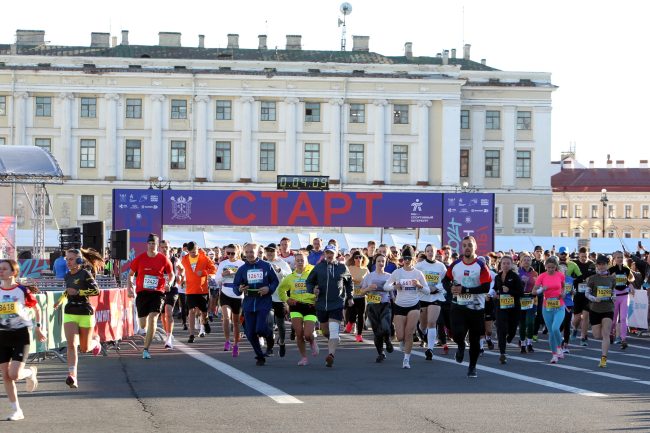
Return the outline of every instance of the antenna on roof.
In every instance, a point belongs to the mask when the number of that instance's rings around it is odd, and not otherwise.
[[[346,51],[346,16],[352,12],[352,8],[351,3],[345,2],[340,5],[340,11],[343,15],[343,19],[339,18],[338,21],[338,27],[342,27],[341,40],[341,51]]]

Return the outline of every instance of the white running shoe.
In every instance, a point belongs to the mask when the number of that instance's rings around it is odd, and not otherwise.
[[[30,368],[32,372],[31,376],[26,378],[26,391],[29,392],[33,392],[37,389],[38,385],[38,380],[37,375],[38,369],[34,366],[30,367]]]
[[[550,361],[551,364],[557,364],[558,362],[558,356],[555,354],[554,353]]]
[[[203,325],[200,326],[200,331],[198,335],[202,338],[206,336],[205,329]]]
[[[403,369],[410,369],[410,363],[409,359],[405,358],[404,357],[403,364]]]
[[[9,421],[15,421],[22,420],[24,419],[24,415],[22,411],[23,410],[18,409],[20,410],[16,410],[13,414],[6,418],[8,422]]]

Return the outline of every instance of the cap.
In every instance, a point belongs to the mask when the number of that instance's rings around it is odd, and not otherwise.
[[[157,242],[159,238],[158,235],[154,234],[155,233],[150,233],[148,236],[147,240],[147,244],[149,242]]]
[[[324,252],[331,252],[335,253],[337,252],[337,248],[333,245],[329,244],[324,248]]]
[[[542,246],[538,245],[537,244],[534,248],[534,251],[543,251],[543,250]]]
[[[277,245],[274,243],[270,243],[263,249],[266,251],[276,251],[277,249]]]
[[[566,247],[563,246],[558,249],[558,254],[562,254],[567,253],[567,251]]]
[[[597,259],[596,260],[597,265],[598,263],[609,264],[609,260],[608,260],[607,256],[603,255],[598,255]]]

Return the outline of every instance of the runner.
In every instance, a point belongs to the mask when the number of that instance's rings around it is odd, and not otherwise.
[[[458,346],[456,357],[458,364],[463,362],[465,347],[465,338],[469,332],[469,353],[470,357],[467,377],[472,378],[477,378],[476,366],[480,351],[480,337],[484,328],[485,298],[490,287],[491,277],[489,270],[483,261],[478,260],[476,253],[477,246],[476,239],[472,236],[465,236],[461,242],[462,258],[454,262],[447,270],[446,279],[452,282],[451,291],[454,297],[452,303],[450,315],[453,337]]]
[[[419,298],[422,294],[426,295],[430,294],[430,288],[423,273],[419,270],[414,268],[414,259],[415,253],[411,247],[407,247],[402,251],[401,256],[403,260],[404,266],[394,271],[390,276],[385,285],[385,290],[389,290],[396,289],[397,293],[395,301],[394,314],[394,323],[397,339],[400,343],[400,347],[404,353],[404,357],[402,367],[405,369],[410,369],[410,358],[413,342],[412,336],[415,330],[419,316],[420,307],[419,302]]]
[[[186,288],[186,297],[187,307],[189,311],[189,334],[188,343],[193,343],[195,339],[195,319],[198,315],[200,324],[199,337],[204,337],[212,331],[207,317],[209,289],[208,284],[208,278],[216,273],[214,262],[193,242],[188,242],[187,246],[189,254],[184,257],[181,262],[185,272]]]
[[[601,359],[599,363],[600,368],[606,368],[607,356],[610,343],[609,337],[614,313],[616,295],[614,292],[616,285],[616,277],[609,272],[608,267],[609,261],[606,256],[600,255],[596,260],[596,274],[587,279],[587,283],[586,297],[590,301],[589,310],[589,318],[594,338],[601,338]]]
[[[608,269],[611,275],[615,275],[616,283],[615,293],[616,297],[613,318],[613,328],[611,332],[612,339],[615,335],[617,337],[613,344],[620,344],[623,351],[629,346],[626,340],[627,336],[628,295],[629,294],[634,295],[634,286],[633,288],[634,277],[631,271],[623,262],[624,257],[622,251],[616,251],[613,255],[614,265]],[[618,322],[620,317],[620,326]]]
[[[353,291],[353,305],[346,308],[348,318],[344,333],[352,333],[352,328],[356,323],[356,333],[355,340],[358,342],[363,342],[362,333],[364,326],[364,315],[366,304],[365,296],[361,289],[361,284],[363,280],[368,273],[368,258],[360,251],[355,251],[346,263],[350,272],[354,286]]]
[[[427,348],[425,352],[426,360],[432,360],[433,353],[432,349],[435,347],[437,340],[437,331],[436,324],[440,315],[441,308],[445,301],[445,291],[442,282],[447,271],[447,267],[442,263],[437,260],[435,254],[437,250],[429,243],[425,248],[425,259],[414,267],[424,273],[430,291],[430,295],[421,294],[420,299],[420,326],[426,326],[425,333],[427,344]]]
[[[496,270],[498,265],[497,256],[493,252],[484,257],[484,261],[490,273],[492,279],[490,285],[490,290],[485,298],[485,304],[484,309],[485,313],[484,322],[484,329],[483,329],[480,341],[480,354],[484,354],[484,347],[486,343],[489,350],[494,350],[494,344],[492,340],[492,331],[494,326],[494,322],[496,318],[496,305],[492,295],[494,292],[495,278],[497,274]]]
[[[520,317],[520,299],[523,293],[522,283],[520,277],[514,269],[513,258],[509,255],[504,255],[499,262],[499,271],[495,279],[495,285],[494,289],[497,306],[496,311],[496,320],[498,344],[500,353],[499,360],[501,364],[507,364],[506,349],[506,344],[509,344],[515,336]]]
[[[216,281],[216,275],[210,275],[208,279],[209,298],[208,313],[208,321],[213,322],[218,307],[219,291],[219,287]],[[215,271],[219,263],[218,256],[214,249],[209,249],[206,253],[207,256],[212,262],[215,267]]]
[[[594,261],[589,260],[586,247],[580,247],[578,254],[578,261],[576,263],[580,270],[582,276],[578,278],[574,284],[576,290],[574,295],[573,326],[573,337],[576,338],[578,330],[580,331],[581,346],[588,346],[587,334],[589,323],[589,302],[585,295],[587,287],[585,280],[596,273]]]
[[[523,294],[520,300],[520,320],[519,324],[520,336],[520,353],[523,354],[535,352],[532,345],[534,333],[534,325],[537,303],[537,298],[533,292],[533,288],[538,275],[532,266],[532,257],[525,252],[520,255],[519,271],[519,275],[522,282],[523,290]]]
[[[538,337],[538,333],[541,326],[544,325],[543,312],[543,295],[539,295],[537,298],[536,312],[534,325],[533,330],[533,341],[537,341]],[[533,255],[534,255],[531,265],[537,274],[540,275],[546,270],[544,264],[544,251],[541,245],[537,245],[534,249]]]
[[[221,291],[219,297],[222,313],[222,324],[225,340],[223,351],[228,351],[232,349],[232,356],[237,357],[239,353],[240,329],[240,317],[243,294],[235,294],[233,284],[235,275],[237,271],[244,263],[240,258],[238,246],[230,244],[224,248],[227,259],[221,262],[217,270],[216,277],[217,282],[221,285]],[[233,339],[233,344],[231,345],[230,333],[232,325]]]
[[[367,305],[366,313],[370,321],[374,337],[374,342],[378,355],[376,359],[376,363],[381,363],[386,359],[386,355],[384,351],[384,343],[387,353],[393,353],[393,346],[390,338],[391,326],[391,305],[390,301],[392,288],[385,285],[391,275],[385,272],[386,257],[380,253],[375,256],[375,270],[364,277],[361,286],[361,290],[365,293]]]
[[[147,251],[139,255],[131,262],[130,269],[127,279],[128,297],[134,297],[132,276],[137,272],[135,296],[136,294],[136,306],[140,329],[146,329],[142,359],[151,359],[149,348],[152,342],[158,318],[164,305],[165,293],[169,291],[169,286],[174,274],[172,264],[167,256],[158,252],[159,236],[153,233],[148,236],[147,243]]]
[[[159,252],[169,258],[172,265],[174,276],[171,282],[170,292],[165,292],[164,311],[161,317],[164,330],[167,336],[165,343],[165,348],[173,351],[173,325],[174,327],[173,312],[179,297],[178,288],[184,277],[184,271],[177,257],[173,255],[170,255],[170,246],[169,242],[161,239],[159,247]]]
[[[260,260],[257,256],[259,245],[255,243],[249,243],[244,246],[244,251],[246,262],[238,268],[233,281],[233,291],[235,296],[244,295],[242,306],[244,312],[246,337],[253,348],[255,353],[256,365],[261,366],[265,365],[265,357],[260,345],[259,338],[264,337],[268,340],[273,338],[272,331],[268,326],[267,319],[272,307],[272,294],[276,289],[279,283],[275,272],[269,263]]]
[[[565,276],[564,290],[565,312],[565,316],[562,323],[561,330],[563,333],[562,352],[557,356],[562,359],[565,353],[569,353],[569,348],[568,348],[571,332],[571,322],[574,304],[573,297],[574,291],[574,282],[579,282],[583,278],[579,267],[572,261],[568,259],[567,249],[564,247],[560,247],[558,251],[559,263],[558,268]]]
[[[307,264],[307,251],[301,250],[293,255],[295,262],[295,270],[280,282],[277,292],[281,301],[286,302],[289,306],[292,326],[295,331],[296,342],[301,358],[297,365],[304,366],[308,365],[305,342],[309,343],[312,350],[312,356],[318,356],[318,347],[314,339],[314,327],[317,320],[313,293],[307,293],[306,284],[306,278],[313,269],[312,265]]]
[[[286,334],[285,317],[289,309],[287,304],[280,299],[279,294],[276,290],[272,295],[272,305],[273,317],[278,330],[278,343],[280,347],[280,357],[284,357],[286,353],[285,338]],[[283,278],[291,274],[291,270],[288,264],[282,259],[278,257],[276,244],[270,243],[264,248],[265,254],[265,261],[271,264],[273,269],[276,273],[278,281],[281,282]],[[273,355],[274,338],[267,342],[267,355]]]
[[[544,298],[543,303],[543,310],[544,320],[548,329],[549,343],[552,353],[552,357],[550,363],[554,364],[558,362],[558,359],[563,357],[562,352],[562,336],[560,332],[560,328],[564,319],[564,293],[565,275],[559,269],[559,262],[555,256],[551,256],[545,260],[545,267],[546,271],[539,275],[536,281],[533,291],[538,294],[543,294]]]
[[[307,278],[306,285],[308,293],[313,293],[316,299],[315,306],[322,334],[328,339],[328,346],[329,352],[325,360],[327,367],[332,367],[337,347],[340,339],[339,334],[340,324],[343,319],[343,308],[345,304],[352,305],[352,289],[353,285],[351,276],[345,264],[335,261],[337,250],[333,245],[327,245],[323,253],[324,260],[317,264]]]
[[[25,368],[25,363],[29,354],[30,338],[30,329],[33,325],[30,309],[34,310],[35,329],[36,338],[41,342],[46,341],[46,335],[41,326],[41,310],[33,293],[26,287],[15,282],[19,272],[18,263],[14,260],[0,260],[0,279],[2,286],[0,292],[0,366],[5,390],[13,412],[5,420],[12,421],[24,420],[24,416],[18,400],[16,382],[25,379],[27,392],[33,392],[38,386],[37,371],[36,367]]]
[[[314,266],[322,260],[323,256],[323,250],[321,250],[322,242],[322,238],[314,238],[312,242],[313,247],[309,253],[308,259],[308,263]]]
[[[295,269],[295,260],[293,251],[291,249],[291,240],[287,237],[283,237],[280,242],[280,246],[278,254],[280,258],[286,262],[292,270]]]

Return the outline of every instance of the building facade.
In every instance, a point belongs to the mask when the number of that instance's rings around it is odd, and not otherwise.
[[[496,234],[550,234],[551,176],[550,146],[552,85],[549,73],[503,72],[471,60],[469,44],[464,47],[462,58],[447,50],[435,57],[415,57],[408,42],[402,56],[386,56],[369,51],[369,37],[355,36],[352,52],[302,51],[300,36],[288,35],[285,50],[267,49],[265,35],[256,49],[239,48],[238,35],[229,35],[227,49],[205,48],[201,37],[198,47],[182,47],[178,33],[161,33],[158,46],[130,45],[125,31],[120,44],[110,44],[109,34],[93,33],[90,47],[45,46],[43,31],[18,31],[16,44],[0,45],[0,144],[41,146],[54,154],[67,178],[64,185],[48,187],[52,207],[46,214],[61,227],[76,226],[88,221],[103,220],[110,229],[112,188],[146,188],[157,179],[170,182],[173,189],[275,189],[277,174],[329,175],[332,188],[348,190],[462,191],[471,190],[496,193]],[[3,188],[3,196],[12,195],[5,213],[18,215],[18,228],[30,228],[30,209],[23,190]]]

